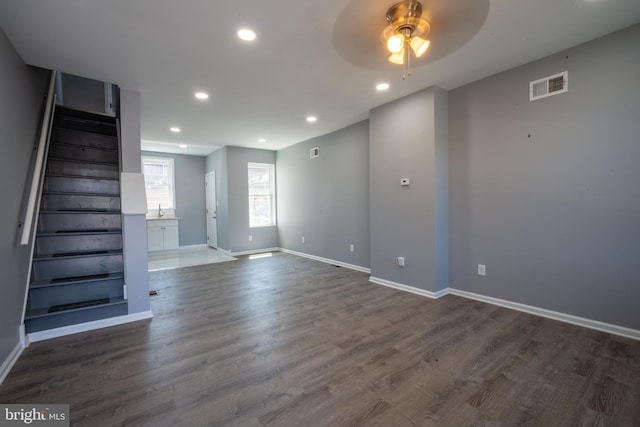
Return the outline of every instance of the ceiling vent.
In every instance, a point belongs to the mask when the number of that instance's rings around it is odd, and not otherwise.
[[[530,82],[529,89],[530,101],[539,99],[566,92],[568,91],[568,71],[566,71],[561,73],[546,77],[545,78]]]

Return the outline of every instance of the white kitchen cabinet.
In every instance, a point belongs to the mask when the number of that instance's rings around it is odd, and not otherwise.
[[[147,219],[147,228],[148,250],[149,252],[156,251],[178,249],[179,245],[179,236],[178,219],[174,218],[169,219]]]

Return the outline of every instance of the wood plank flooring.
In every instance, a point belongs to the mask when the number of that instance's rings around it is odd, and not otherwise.
[[[70,403],[73,425],[216,426],[624,426],[640,426],[640,342],[566,324],[454,296],[434,300],[371,284],[366,274],[278,252],[274,256],[150,273],[151,287],[160,291],[152,300],[152,320],[31,344],[0,388],[0,403]]]

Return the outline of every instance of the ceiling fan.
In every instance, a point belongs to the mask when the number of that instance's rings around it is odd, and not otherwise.
[[[388,61],[392,63],[405,66],[405,72],[403,79],[411,75],[410,70],[410,61],[411,51],[418,58],[424,55],[430,47],[430,40],[426,38],[429,34],[430,30],[430,24],[426,19],[422,18],[422,5],[419,1],[413,0],[406,0],[395,4],[386,12],[386,20],[388,25],[384,30],[382,34],[383,41],[390,54]]]
[[[388,71],[400,65],[405,65],[405,79],[408,74],[409,60],[412,69],[425,66],[452,53],[468,42],[480,29],[488,16],[490,0],[412,0],[394,1],[349,0],[335,21],[332,33],[332,40],[337,53],[350,63],[362,69]]]

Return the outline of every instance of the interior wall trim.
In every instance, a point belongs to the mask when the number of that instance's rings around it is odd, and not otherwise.
[[[422,289],[383,279],[371,276],[369,280],[372,283],[392,288],[411,293],[427,297],[433,299],[437,299],[449,293],[449,289],[447,288],[435,292]]]
[[[42,331],[29,333],[27,336],[29,343],[34,342],[42,341],[83,332],[85,332],[142,320],[154,318],[152,312],[148,311],[136,313],[88,322]]]
[[[454,295],[516,310],[579,326],[624,337],[636,340],[640,340],[640,330],[638,330],[585,318],[564,313],[510,301],[464,291],[453,288],[449,288],[449,293]]]
[[[310,259],[350,269],[370,274],[371,272],[370,268],[368,268],[338,261],[325,258],[305,253],[295,251],[283,248],[280,248],[280,251],[286,253]]]
[[[245,251],[231,252],[222,250],[218,250],[228,255],[233,256],[237,256],[250,255],[263,253],[268,252],[276,252],[280,251],[280,248],[276,247],[272,247],[274,248],[268,248],[258,249]]]
[[[0,366],[0,386],[3,383],[10,371],[13,367],[21,355],[25,347],[21,342],[18,342],[14,348]]]

